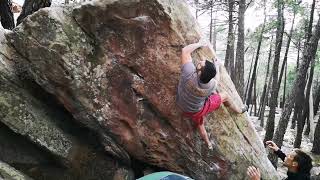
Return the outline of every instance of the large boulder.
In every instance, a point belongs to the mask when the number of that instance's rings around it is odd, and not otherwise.
[[[0,142],[5,141],[1,146],[0,151],[1,153],[0,158],[4,161],[24,170],[36,179],[103,179],[103,177],[118,177],[121,175],[127,179],[132,179],[133,175],[132,170],[109,155],[105,154],[104,150],[100,147],[95,148],[95,143],[89,142],[91,140],[83,136],[87,134],[86,129],[78,127],[79,130],[83,130],[80,135],[72,133],[72,117],[67,114],[60,111],[58,107],[45,101],[54,101],[54,99],[49,99],[45,98],[45,92],[34,83],[24,77],[22,82],[22,70],[18,68],[20,64],[14,62],[21,59],[14,49],[9,48],[7,42],[3,37],[3,31],[0,31],[0,119],[1,123],[0,127]],[[20,138],[8,132],[8,128],[20,136],[25,136],[24,141]],[[55,164],[61,164],[60,167]],[[58,174],[53,173],[58,171]],[[34,143],[38,148],[33,145]]]
[[[175,96],[180,73],[180,53],[183,46],[197,41],[200,37],[196,22],[191,15],[187,6],[182,0],[169,1],[165,0],[100,0],[90,2],[74,8],[66,7],[45,8],[26,18],[24,22],[11,32],[6,33],[7,40],[12,52],[16,52],[15,65],[19,67],[26,67],[32,79],[59,101],[75,120],[89,128],[99,136],[99,142],[104,145],[104,150],[116,158],[130,165],[132,160],[137,160],[160,168],[185,174],[197,179],[244,179],[246,175],[246,169],[250,164],[260,168],[264,179],[277,179],[276,171],[267,158],[264,147],[254,130],[246,115],[236,115],[227,108],[223,107],[209,116],[206,123],[211,139],[217,143],[214,151],[209,151],[188,119],[182,117],[175,103]],[[18,108],[17,113],[13,113],[23,125],[27,127],[25,131],[18,131],[12,127],[17,133],[25,134],[32,140],[47,148],[52,149],[51,141],[47,142],[40,139],[46,132],[40,136],[34,135],[36,130],[29,125],[33,123],[44,123],[35,118],[31,121],[19,119],[18,112],[22,109],[29,113],[28,109],[35,106],[40,118],[45,116],[40,108],[32,101],[29,107]],[[68,157],[69,151],[73,145],[72,137],[63,133],[51,123],[47,123],[42,129],[48,130],[48,133],[56,136],[55,140],[56,148],[52,153],[62,157]],[[222,85],[220,89],[228,92],[237,105],[242,105],[241,101],[232,82],[222,67]],[[213,57],[208,50],[200,50],[195,54],[194,60]],[[10,98],[17,98],[17,102],[27,95],[21,90],[22,94],[11,95]],[[11,127],[10,120],[15,118],[5,116],[4,123]],[[8,97],[5,93],[0,97]]]

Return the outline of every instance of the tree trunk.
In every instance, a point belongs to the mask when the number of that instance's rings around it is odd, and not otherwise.
[[[312,152],[316,154],[320,154],[320,115],[315,129],[314,138],[313,146],[311,152]]]
[[[302,39],[299,38],[298,46],[297,50],[298,50],[297,54],[296,67],[296,72],[298,72],[299,66],[299,60],[300,56],[299,58],[300,52],[300,46],[301,48],[300,40]]]
[[[287,65],[286,63],[285,69],[285,73],[284,76],[285,74],[284,81],[283,94],[283,98],[282,103],[283,101],[283,107],[281,108],[284,108],[286,96],[286,90],[287,76]]]
[[[294,143],[294,148],[300,148],[302,137],[303,130],[305,123],[305,118],[303,118],[304,114],[302,111],[298,114],[297,124],[296,137]]]
[[[257,116],[257,89],[256,91],[257,85],[257,81],[255,78],[254,87],[254,105],[253,103],[254,107],[254,116]]]
[[[273,35],[270,42],[270,47],[268,57],[268,62],[266,75],[265,80],[263,91],[261,98],[260,105],[261,106],[259,114],[260,124],[261,127],[264,127],[264,118],[265,108],[268,96],[269,90],[269,88],[271,84],[271,78],[269,78],[270,79],[268,84],[267,84],[269,75],[270,64],[272,51],[272,45]]]
[[[320,85],[318,85],[316,92],[314,104],[314,117],[317,113],[319,108],[320,98]]]
[[[52,0],[25,0],[23,5],[21,14],[20,15],[17,20],[17,25],[21,23],[23,19],[29,15],[30,15],[42,8],[46,7],[50,7],[51,5]]]
[[[304,135],[308,136],[310,132],[310,124],[309,113],[310,115],[309,111],[309,105],[310,97],[309,95],[309,99],[304,100],[306,101],[306,104],[308,107],[304,107],[304,109],[306,109],[304,112],[303,117],[302,117],[306,123],[305,126],[306,124],[306,128],[304,132]],[[302,134],[301,137],[302,139]]]
[[[251,79],[248,90],[248,95],[246,100],[246,104],[249,106],[252,102],[251,103],[252,93],[253,83],[255,82],[256,76],[257,68],[260,52],[260,50],[262,42],[264,30],[265,29],[266,15],[264,17],[264,21],[262,27],[261,32],[259,36],[258,46],[257,49],[254,65],[252,74]]]
[[[297,120],[298,119],[298,115],[301,109],[300,108],[299,110],[300,106],[298,108],[298,106],[295,102],[294,107],[294,113],[292,119],[291,125],[291,129],[295,129]]]
[[[216,18],[216,13],[215,13],[213,25],[213,36],[212,34],[213,37],[211,42],[213,46],[213,49],[216,50],[216,46],[217,34],[216,25],[216,21],[215,16]]]
[[[291,114],[293,106],[295,100],[302,102],[301,99],[301,94],[303,94],[304,89],[306,82],[305,80],[309,65],[311,61],[315,56],[317,49],[318,43],[320,36],[320,19],[319,17],[315,30],[312,35],[309,42],[307,42],[303,52],[303,59],[300,65],[300,67],[291,92],[287,99],[284,111],[283,112],[277,128],[275,133],[274,142],[280,147],[282,146],[284,134],[288,124],[289,118]]]
[[[264,84],[262,93],[261,93],[259,105],[258,114],[258,120],[261,120],[260,117],[261,114],[264,101],[264,97],[266,93],[267,86],[268,85]]]
[[[279,78],[278,83],[278,87],[276,88],[280,89],[281,82],[283,75],[285,67],[287,63],[288,54],[291,40],[292,35],[293,31],[293,29],[295,18],[296,13],[294,11],[291,27],[290,32],[288,36],[288,40],[287,42],[286,49],[282,65]]]
[[[313,0],[311,8],[310,17],[308,25],[307,36],[307,41],[305,42],[309,42],[310,39],[312,34],[312,28],[314,16],[315,4],[316,0]]]
[[[242,100],[244,100],[244,56],[245,52],[244,43],[245,39],[244,38],[244,24],[246,5],[246,0],[239,0],[238,19],[238,37],[236,53],[235,69],[235,73],[236,75],[234,76],[235,80],[235,86]]]
[[[295,129],[298,116],[299,108],[298,109],[296,102],[294,105],[294,113],[291,123],[291,129]],[[299,66],[300,54],[301,42],[300,44],[301,40],[299,37],[298,45],[298,49],[297,47],[298,52],[297,53],[296,68],[296,72],[298,72]]]
[[[305,125],[307,125],[306,129],[304,133],[304,135],[309,135],[310,130],[310,126],[309,111],[309,102],[311,94],[311,90],[313,82],[314,71],[315,65],[315,59],[316,58],[312,59],[310,70],[310,74],[307,86],[306,95],[304,110],[304,114],[303,118],[306,119],[307,124]]]
[[[254,56],[253,56],[251,61],[250,68],[250,69],[247,80],[245,94],[247,100],[248,97],[248,88],[250,83],[250,79],[253,66],[253,64]]]
[[[269,80],[268,86],[266,83],[264,86],[264,91],[265,93],[263,95],[263,102],[261,102],[261,111],[259,115],[259,119],[261,120],[260,122],[260,126],[263,127],[264,127],[264,118],[266,103],[268,100],[269,91],[272,81],[272,77],[270,77]]]
[[[10,30],[14,28],[15,27],[14,20],[13,12],[11,11],[11,7],[12,5],[11,0],[1,0],[0,3],[0,13],[1,25],[2,25],[4,29],[10,29]]]
[[[291,121],[291,127],[289,128],[294,129],[295,129],[298,116],[299,110],[299,106],[298,108],[296,103],[294,103],[294,113],[293,117]],[[296,72],[298,72],[299,66],[300,54],[301,42],[300,44],[301,40],[299,37],[298,46],[297,58],[296,63]]]
[[[234,0],[228,0],[229,15],[228,24],[229,22],[228,33],[227,46],[225,60],[225,66],[232,80],[234,81],[234,76],[233,78],[234,70],[234,35],[233,18],[234,4]]]
[[[199,6],[198,8],[199,4],[199,0],[195,0],[194,3],[195,1],[196,10],[195,15],[196,19],[198,19],[198,15],[199,9],[198,10]]]
[[[313,74],[314,67],[315,63],[315,55],[311,60],[311,65],[309,79],[306,91],[306,95],[304,101],[299,101],[299,104],[303,104],[301,107],[301,112],[299,116],[298,115],[297,128],[297,132],[294,144],[295,149],[296,148],[300,148],[302,137],[302,135],[308,112],[308,105],[310,93],[310,89],[312,84]],[[307,34],[306,32],[307,38],[306,42],[309,42],[311,36],[314,13],[315,4],[315,0],[313,0],[313,1],[310,14],[310,19],[308,25]],[[304,96],[303,92],[299,94],[301,95],[299,96]],[[306,88],[304,87],[300,87],[304,89]]]
[[[314,106],[313,101],[313,86],[311,89],[309,103],[309,116],[310,130],[309,137],[311,142],[315,141],[314,140],[314,133],[315,127],[314,123],[314,119],[313,104]]]
[[[210,3],[210,29],[209,34],[210,32],[209,37],[210,42],[212,42],[213,27],[213,0],[211,0]]]
[[[280,56],[282,42],[284,27],[283,7],[283,3],[282,0],[278,0],[278,12],[277,21],[278,23],[276,35],[276,41],[275,56],[273,64],[272,73],[272,78],[273,80],[271,90],[270,108],[269,115],[267,121],[266,132],[265,136],[264,141],[272,140],[274,131],[274,127],[275,113],[277,104],[278,92],[278,72]]]
[[[287,58],[285,57],[282,63],[282,64],[279,77],[278,84],[278,90],[280,90],[281,83],[285,67],[286,67],[287,63]],[[280,108],[284,107],[282,106],[284,105],[281,105],[285,103],[280,100]],[[286,51],[287,53],[287,50]]]
[[[252,116],[253,107],[253,103],[250,108],[249,115]]]

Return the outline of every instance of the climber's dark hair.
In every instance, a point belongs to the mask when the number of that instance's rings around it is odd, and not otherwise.
[[[294,156],[294,162],[295,160],[298,164],[298,172],[304,174],[310,175],[310,171],[312,168],[312,160],[310,156],[304,152],[300,150],[295,150],[296,154],[295,158]]]
[[[214,64],[210,61],[206,60],[205,62],[205,66],[201,69],[200,79],[201,83],[205,83],[204,84],[208,83],[211,79],[215,77],[216,73],[216,68]]]

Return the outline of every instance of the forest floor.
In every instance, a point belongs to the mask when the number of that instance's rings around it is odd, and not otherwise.
[[[313,162],[313,168],[311,171],[311,175],[320,175],[320,155],[316,155],[312,153],[311,152],[312,147],[312,143],[309,137],[304,135],[303,136],[300,150],[302,150],[312,156]],[[291,121],[290,121],[287,128],[284,138],[283,146],[281,148],[284,153],[288,153],[292,151],[294,149],[293,146],[295,138],[296,129],[291,129]],[[264,138],[265,133],[265,129],[261,127],[260,126],[260,120],[258,120],[258,117],[254,116],[249,116],[252,121],[254,125],[256,130],[260,136],[261,140],[265,139]],[[287,168],[283,166],[283,164],[281,160],[278,161],[278,166],[277,170],[281,178],[287,177],[286,176]],[[277,112],[275,116],[275,125],[276,127],[278,123],[281,116],[281,109],[277,109]],[[319,112],[318,114],[314,119],[318,120],[319,118]],[[267,117],[265,117],[264,120],[267,121]]]

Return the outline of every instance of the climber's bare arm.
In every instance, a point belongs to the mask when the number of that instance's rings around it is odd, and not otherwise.
[[[186,46],[182,49],[181,60],[182,65],[192,61],[191,53],[195,50],[201,47],[205,47],[204,46],[211,48],[209,49],[212,49],[212,45],[209,43],[211,42],[209,42],[204,39],[200,39],[197,43],[190,44]]]
[[[196,43],[190,44],[186,46],[182,49],[181,60],[182,65],[192,61],[191,53],[195,50],[198,49],[198,48],[203,46],[204,45],[198,42]]]

